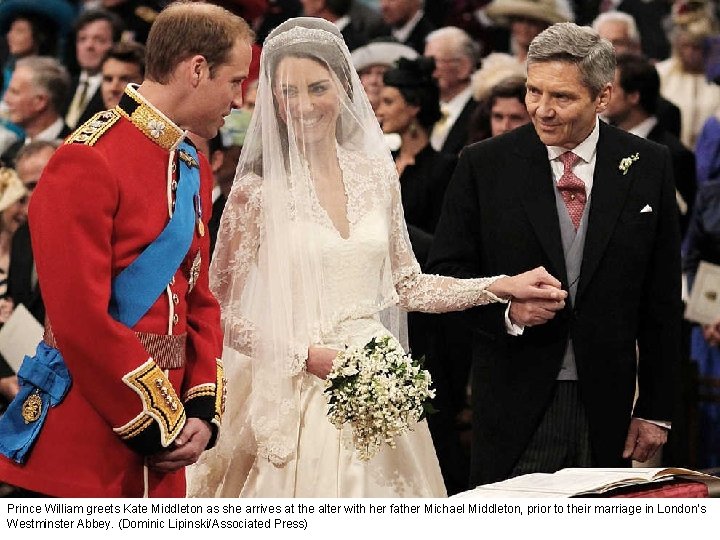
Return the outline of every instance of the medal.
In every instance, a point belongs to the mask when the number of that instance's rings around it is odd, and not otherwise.
[[[39,419],[41,415],[43,405],[40,397],[38,391],[34,391],[25,401],[22,406],[22,414],[25,424],[33,423]]]
[[[201,237],[205,237],[205,229],[204,224],[202,221],[202,211],[199,194],[194,195],[195,211],[197,218],[197,225],[198,233]]]

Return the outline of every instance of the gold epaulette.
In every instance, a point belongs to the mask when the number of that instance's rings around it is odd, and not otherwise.
[[[93,146],[104,133],[105,133],[120,119],[121,115],[114,110],[108,110],[97,113],[87,121],[79,127],[66,139],[65,144],[78,143]]]

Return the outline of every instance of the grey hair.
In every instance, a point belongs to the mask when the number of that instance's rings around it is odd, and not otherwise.
[[[65,67],[52,57],[34,56],[24,58],[17,61],[16,68],[23,67],[29,69],[32,75],[32,82],[33,86],[41,90],[49,96],[51,105],[55,112],[59,114],[62,110],[67,98],[70,87],[70,77]]]
[[[609,22],[619,22],[625,24],[629,40],[636,44],[640,44],[641,40],[636,22],[633,16],[625,12],[613,11],[607,11],[609,12],[602,13],[593,21],[592,28],[599,33],[599,29],[602,24]]]
[[[57,140],[46,140],[36,139],[21,147],[16,155],[14,160],[16,168],[18,163],[25,159],[27,159],[38,154],[47,149],[54,151],[61,145],[61,141]]]
[[[572,23],[559,23],[549,27],[534,38],[529,47],[527,58],[527,66],[537,63],[557,61],[575,64],[579,69],[583,83],[590,91],[592,96],[596,97],[614,78],[616,63],[614,48],[609,41],[601,37],[590,27],[582,27]]]
[[[427,44],[436,39],[448,41],[456,54],[469,59],[474,69],[476,67],[480,57],[480,48],[476,41],[465,31],[455,26],[446,26],[430,32],[426,37],[425,42]]]

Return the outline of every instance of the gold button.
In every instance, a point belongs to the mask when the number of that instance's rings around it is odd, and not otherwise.
[[[172,191],[176,191],[177,190],[178,182],[175,180],[174,179],[171,183],[171,187]]]
[[[179,302],[179,298],[177,294],[175,293],[173,293],[172,297],[173,303],[177,305]]]
[[[570,197],[571,200],[575,200],[575,198],[576,198],[574,194],[571,194]]]
[[[173,323],[174,325],[178,324],[179,320],[179,318],[177,314],[174,314],[173,317]]]

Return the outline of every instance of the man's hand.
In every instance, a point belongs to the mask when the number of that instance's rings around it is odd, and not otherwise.
[[[633,418],[630,424],[623,454],[623,459],[631,458],[637,461],[642,462],[646,461],[651,458],[660,447],[666,443],[667,439],[667,430],[664,428],[650,422],[641,419]]]
[[[564,308],[565,304],[564,300],[552,301],[554,300],[512,300],[510,306],[508,315],[512,323],[521,326],[528,327],[543,324],[552,319],[556,313]]]
[[[184,427],[170,448],[149,457],[147,463],[150,468],[158,472],[169,473],[183,468],[196,462],[207,446],[212,434],[211,427],[207,421],[196,418],[188,418]]]
[[[19,385],[18,380],[16,375],[0,378],[0,396],[2,396],[10,402],[16,396],[19,391]]]
[[[495,281],[488,287],[488,291],[502,298],[512,300],[516,299],[525,300],[563,301],[567,296],[567,291],[561,290],[561,282],[548,273],[544,267],[538,267],[534,269],[514,276],[508,276],[500,278]]]
[[[12,299],[6,298],[2,298],[0,301],[0,323],[4,324],[8,321],[14,309],[14,304]]]

